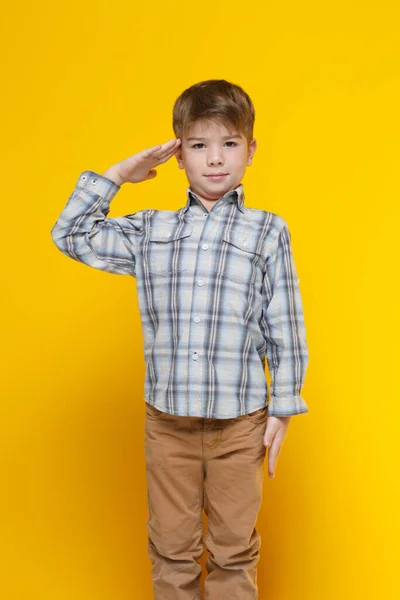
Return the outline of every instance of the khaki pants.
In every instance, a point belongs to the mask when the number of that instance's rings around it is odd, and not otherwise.
[[[202,508],[207,516],[207,531],[204,537],[204,542],[209,553],[206,564],[207,575],[204,581],[205,600],[253,600],[258,598],[256,567],[258,562],[261,539],[255,525],[262,498],[263,471],[266,448],[263,443],[267,418],[267,407],[246,415],[229,419],[216,419],[176,416],[162,412],[146,402],[145,447],[149,518],[147,522],[148,534],[148,551],[152,566],[152,580],[155,600],[201,600],[201,566],[198,561],[204,554]]]

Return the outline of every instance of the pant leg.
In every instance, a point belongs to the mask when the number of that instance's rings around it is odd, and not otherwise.
[[[202,418],[176,416],[163,413],[146,402],[145,445],[149,516],[147,523],[148,531],[148,551],[152,564],[152,580],[155,600],[194,600],[201,599],[201,566],[198,562],[203,553],[203,522],[202,518],[204,471],[202,453]]]
[[[258,562],[261,539],[255,525],[262,499],[263,474],[266,451],[263,441],[267,418],[267,408],[235,419],[220,420],[218,425],[212,425],[208,437],[205,430],[204,445],[205,477],[204,488],[204,509],[208,518],[208,526],[204,541],[209,553],[206,564],[208,574],[204,581],[205,591],[205,600],[253,600],[258,598],[258,592],[256,566]]]

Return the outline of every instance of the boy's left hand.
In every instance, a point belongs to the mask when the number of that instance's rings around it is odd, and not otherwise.
[[[263,440],[264,445],[268,447],[268,475],[270,478],[274,478],[274,476],[277,460],[290,422],[291,416],[277,417],[269,416],[267,420],[267,425]]]

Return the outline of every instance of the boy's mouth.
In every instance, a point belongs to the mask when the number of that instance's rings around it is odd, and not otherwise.
[[[218,180],[222,179],[228,175],[229,174],[223,173],[216,173],[218,174],[214,174],[206,175],[206,177],[212,180]]]

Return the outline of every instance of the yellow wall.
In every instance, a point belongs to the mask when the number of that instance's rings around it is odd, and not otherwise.
[[[398,443],[398,283],[400,119],[400,20],[396,1],[278,2],[154,2],[143,7],[133,2],[69,2],[66,6],[40,1],[7,5],[1,40],[2,212],[2,396],[0,425],[1,515],[0,595],[6,600],[105,600],[152,599],[150,565],[147,554],[142,337],[134,279],[100,272],[65,258],[52,243],[49,233],[83,169],[101,171],[137,151],[172,138],[172,103],[184,88],[201,79],[225,78],[243,86],[255,103],[257,152],[244,180],[247,205],[278,212],[289,224],[303,297],[311,361],[303,391],[311,413],[293,418],[273,481],[265,477],[264,501],[258,522],[262,540],[258,580],[261,600],[394,600],[396,593],[399,524]],[[185,201],[186,177],[173,160],[160,167],[157,179],[135,186],[126,184],[112,203],[110,217],[149,207],[178,209]]]

